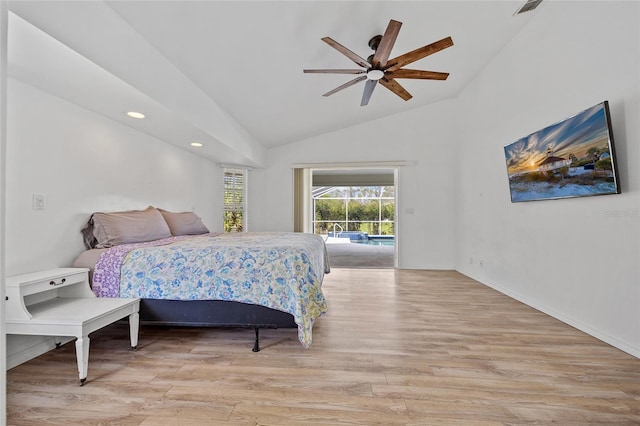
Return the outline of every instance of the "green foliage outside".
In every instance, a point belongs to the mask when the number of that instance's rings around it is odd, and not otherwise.
[[[224,211],[224,232],[243,232],[243,224],[242,226],[243,221],[242,212],[228,211]]]
[[[394,217],[395,211],[393,187],[337,187],[332,191],[314,199],[315,209],[314,213],[315,233],[324,234],[334,231],[334,224],[339,224],[344,231],[361,231],[373,235],[394,235]]]

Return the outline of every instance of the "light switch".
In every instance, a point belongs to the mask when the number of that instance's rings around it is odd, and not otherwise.
[[[45,195],[43,194],[33,194],[32,201],[32,209],[35,210],[45,210]]]

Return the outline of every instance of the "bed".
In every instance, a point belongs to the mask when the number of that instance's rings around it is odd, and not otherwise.
[[[196,326],[252,327],[255,331],[254,351],[259,350],[258,336],[261,328],[295,327],[298,331],[298,340],[307,349],[312,343],[313,322],[328,310],[321,286],[324,275],[330,271],[325,245],[320,235],[279,232],[218,234],[209,232],[193,213],[172,213],[150,207],[143,211],[111,213],[94,213],[83,230],[87,250],[76,258],[73,266],[90,268],[93,292],[99,297],[137,297],[141,299],[140,318],[143,324]]]

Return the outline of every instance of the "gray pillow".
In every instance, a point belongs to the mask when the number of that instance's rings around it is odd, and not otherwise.
[[[93,234],[97,241],[95,248],[105,248],[123,244],[143,242],[157,240],[171,236],[170,230],[162,215],[156,208],[150,206],[144,210],[135,210],[122,212],[100,213],[94,213],[92,217],[93,225]]]
[[[208,233],[209,231],[202,221],[201,218],[192,212],[184,212],[176,213],[167,211],[162,209],[158,209],[164,218],[173,236],[186,235],[194,235]]]

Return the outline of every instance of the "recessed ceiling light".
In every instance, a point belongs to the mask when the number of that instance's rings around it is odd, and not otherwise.
[[[194,147],[202,147],[203,145],[202,143],[198,142],[191,142],[190,145]]]
[[[133,111],[130,111],[126,113],[126,115],[132,118],[141,119],[145,118],[145,115],[141,113]]]

